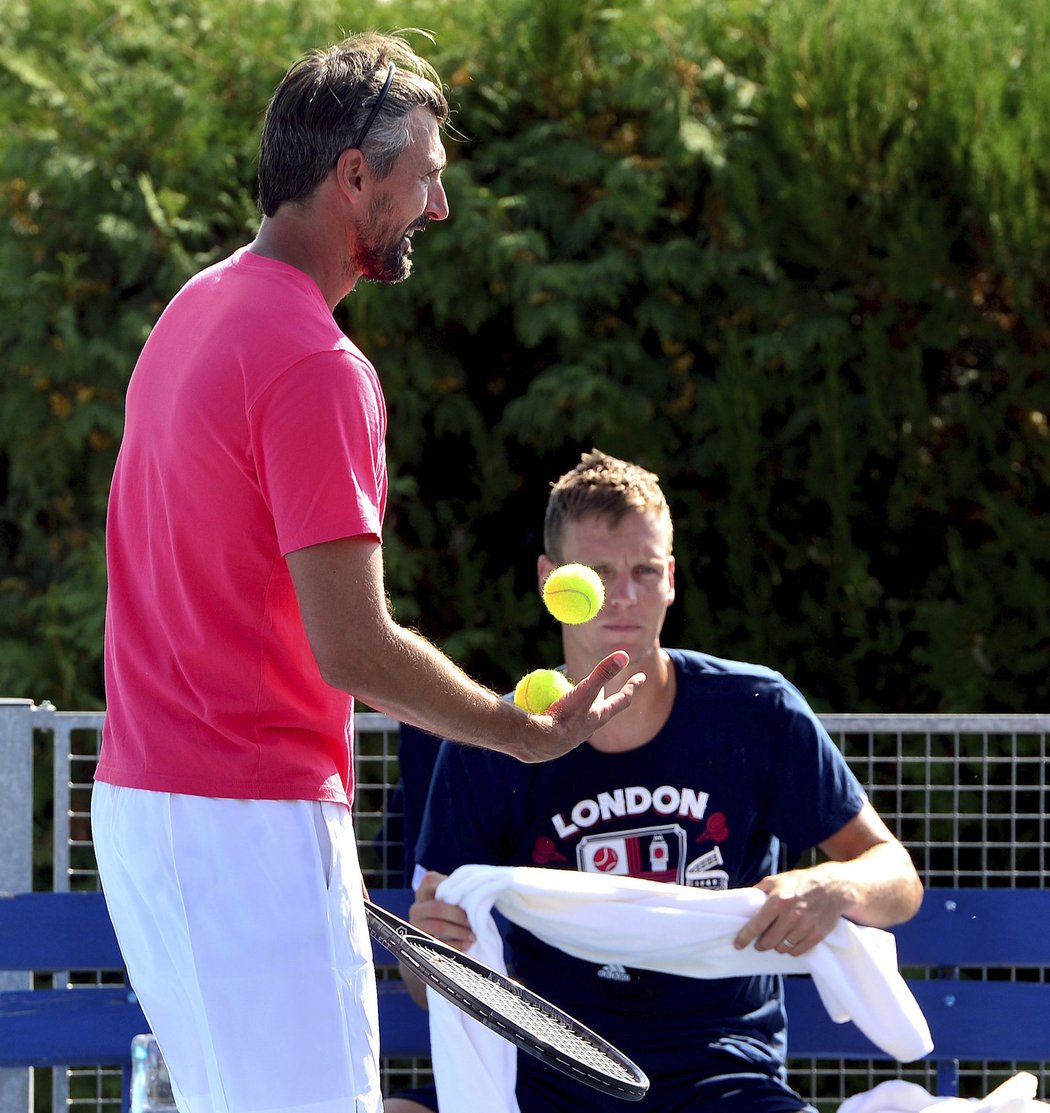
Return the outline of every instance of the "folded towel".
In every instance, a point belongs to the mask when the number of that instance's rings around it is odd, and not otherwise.
[[[472,955],[502,971],[502,940],[490,914],[493,907],[549,944],[593,963],[618,962],[631,967],[700,978],[718,978],[771,973],[811,975],[827,1012],[836,1021],[852,1020],[876,1045],[901,1062],[928,1055],[933,1046],[926,1020],[897,968],[895,938],[888,932],[841,921],[825,940],[801,957],[734,947],[733,938],[767,897],[756,888],[711,891],[617,876],[535,868],[468,865],[458,868],[438,889],[438,897],[465,909],[477,939]],[[431,1035],[439,1103],[460,1113],[516,1111],[513,1095],[516,1074],[513,1048],[492,1034],[475,1031],[480,1026],[431,994]],[[480,1073],[494,1080],[488,1103],[465,1104],[478,1089]],[[481,1056],[470,1065],[470,1046]]]

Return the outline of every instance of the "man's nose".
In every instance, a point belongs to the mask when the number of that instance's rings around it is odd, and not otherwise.
[[[634,602],[636,598],[636,586],[630,573],[625,571],[621,573],[612,573],[605,578],[605,585],[606,602],[626,604]]]
[[[443,183],[439,180],[432,184],[428,193],[428,200],[426,214],[431,220],[445,220],[449,214],[449,204]]]

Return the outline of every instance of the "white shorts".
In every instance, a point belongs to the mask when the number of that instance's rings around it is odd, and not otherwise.
[[[301,801],[250,801],[186,796],[124,788],[96,781],[92,801],[93,838],[104,891],[132,985],[166,1061],[180,1113],[378,1113],[382,1108],[378,1067],[378,1012],[370,943],[364,916],[361,879],[350,812],[341,805]]]

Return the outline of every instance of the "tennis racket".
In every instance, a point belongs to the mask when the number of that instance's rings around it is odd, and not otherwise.
[[[648,1093],[649,1079],[633,1062],[605,1040],[538,995],[473,958],[462,953],[371,902],[364,901],[370,934],[427,984],[474,1019],[549,1066],[582,1083],[627,1101],[638,1101]]]

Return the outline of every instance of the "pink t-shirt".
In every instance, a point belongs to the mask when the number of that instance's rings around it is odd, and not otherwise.
[[[328,800],[348,803],[352,796],[352,699],[324,683],[305,636],[285,554],[346,536],[380,536],[387,489],[385,450],[386,414],[381,388],[371,364],[337,326],[316,284],[301,271],[243,250],[192,279],[166,308],[143,349],[127,391],[125,432],[114,475],[107,519],[108,593],[105,652],[107,712],[97,779],[130,787],[218,797]]]

